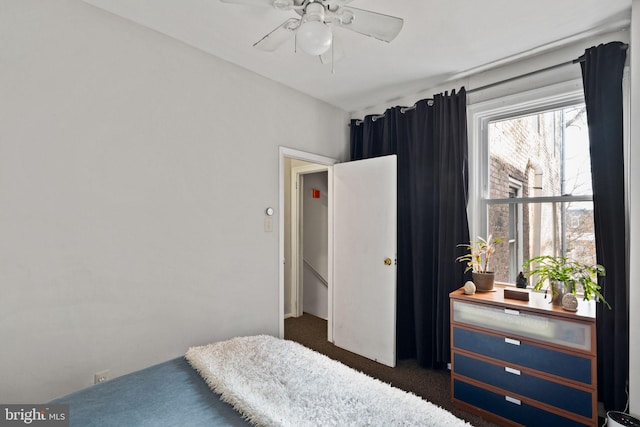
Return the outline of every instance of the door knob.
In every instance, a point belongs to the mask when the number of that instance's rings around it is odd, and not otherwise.
[[[384,264],[388,266],[392,264],[392,259],[387,257],[386,259],[385,257]]]

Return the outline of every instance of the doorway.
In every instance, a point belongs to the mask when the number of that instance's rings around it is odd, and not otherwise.
[[[337,164],[335,160],[287,149],[281,149],[280,178],[280,333],[284,337],[284,316],[302,314],[303,292],[298,284],[304,268],[304,257],[300,255],[300,239],[291,237],[300,233],[298,202],[291,202],[292,195],[298,195],[301,187],[297,179],[306,174],[322,172],[326,175],[327,209],[326,250],[327,282],[327,305],[326,340],[340,347],[390,366],[395,366],[396,281],[397,209],[397,161],[394,155]],[[297,219],[288,218],[287,212],[292,212]],[[289,195],[284,194],[289,187]]]
[[[306,274],[308,282],[313,283],[313,288],[308,288],[307,299],[312,299],[311,306],[326,312],[328,324],[326,339],[332,341],[331,326],[331,271],[330,267],[332,260],[332,235],[328,231],[332,226],[331,189],[332,185],[331,168],[338,160],[280,146],[280,182],[279,186],[280,194],[279,220],[280,256],[279,286],[280,290],[280,337],[284,338],[284,317],[300,316],[304,310],[304,298],[305,292],[303,285]],[[320,206],[324,203],[327,230],[323,240],[323,248],[318,252],[318,247],[307,248],[307,253],[311,253],[313,259],[304,259],[304,230],[302,230],[305,195],[312,200],[310,206]],[[319,197],[313,199],[311,190],[319,190]],[[304,192],[305,175],[310,186]],[[318,301],[326,297],[325,301]]]

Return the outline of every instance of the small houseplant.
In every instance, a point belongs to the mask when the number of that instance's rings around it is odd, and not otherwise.
[[[459,244],[458,247],[465,247],[469,252],[456,258],[456,261],[466,263],[465,273],[471,269],[473,281],[478,290],[485,291],[492,290],[495,277],[495,273],[489,269],[491,257],[496,250],[496,246],[502,243],[502,238],[493,238],[490,234],[486,239],[479,237],[474,241],[472,241],[468,244]]]
[[[590,300],[595,297],[596,301],[601,301],[611,308],[601,293],[601,286],[596,282],[597,276],[605,276],[605,268],[598,264],[590,265],[582,263],[560,256],[540,255],[526,261],[523,266],[527,278],[533,276],[537,277],[533,286],[533,290],[541,290],[546,282],[548,282],[547,289],[551,287],[552,295],[552,302],[557,305],[561,305],[562,298],[567,293],[571,293],[575,295],[578,291],[578,287],[582,287],[583,297],[584,300]]]

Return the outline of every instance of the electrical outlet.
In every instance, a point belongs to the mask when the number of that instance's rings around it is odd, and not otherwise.
[[[96,372],[94,375],[94,384],[96,384],[104,382],[108,380],[109,378],[109,370],[102,370],[104,371]]]

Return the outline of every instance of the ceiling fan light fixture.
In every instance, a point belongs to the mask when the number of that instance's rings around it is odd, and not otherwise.
[[[331,27],[325,23],[325,8],[322,3],[311,0],[305,7],[300,26],[297,31],[296,38],[298,46],[305,52],[310,55],[318,56],[328,51],[331,45],[333,37]]]
[[[296,37],[298,46],[307,54],[316,56],[325,53],[330,47],[333,39],[331,28],[326,24],[318,20],[307,20],[301,24],[297,31]]]

